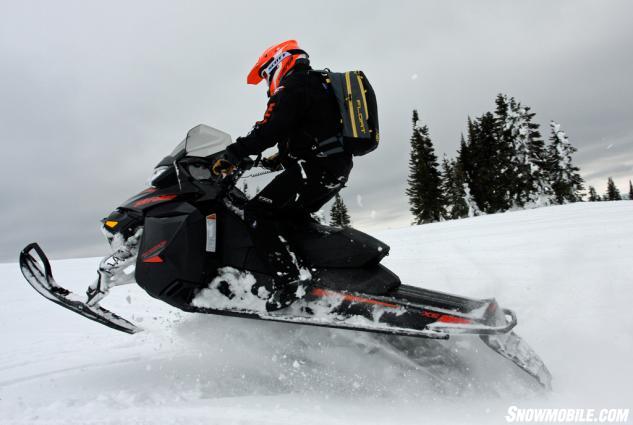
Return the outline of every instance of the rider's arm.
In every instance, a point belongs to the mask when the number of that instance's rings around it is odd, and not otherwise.
[[[251,155],[257,155],[266,149],[273,146],[279,142],[284,141],[288,138],[291,129],[302,110],[305,99],[303,91],[298,88],[281,88],[269,99],[266,111],[262,120],[257,122],[251,131],[247,136],[238,138],[236,142],[227,147],[227,151],[236,157],[241,158]]]

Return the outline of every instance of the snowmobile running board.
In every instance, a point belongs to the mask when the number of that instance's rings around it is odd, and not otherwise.
[[[235,317],[340,329],[403,336],[437,339],[449,339],[450,334],[476,334],[488,346],[502,356],[511,361],[538,381],[544,387],[550,390],[552,377],[546,366],[536,353],[517,335],[511,331],[517,324],[516,315],[511,310],[503,309],[502,313],[509,321],[500,326],[472,325],[433,324],[424,329],[412,329],[393,326],[371,326],[371,322],[342,320],[332,322],[306,317],[287,316],[282,313],[264,314],[258,311],[221,309],[191,306],[185,311]],[[91,305],[86,304],[87,296],[80,296],[57,284],[53,277],[50,263],[44,252],[37,243],[31,243],[21,251],[19,259],[20,268],[28,283],[45,298],[80,315],[116,330],[131,334],[140,333],[143,329],[97,304]],[[440,312],[443,310],[412,302],[402,300],[399,304]],[[383,298],[373,296],[377,301]],[[454,316],[454,311],[448,312]],[[32,251],[37,257],[32,256]]]

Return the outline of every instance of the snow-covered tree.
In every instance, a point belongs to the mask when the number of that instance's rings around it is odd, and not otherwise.
[[[630,179],[629,181],[629,200],[633,200],[633,185]]]
[[[502,94],[498,94],[495,100],[496,107],[494,112],[495,126],[495,134],[498,142],[498,162],[503,165],[500,169],[498,178],[504,193],[506,208],[524,203],[518,201],[520,190],[521,192],[521,176],[526,175],[524,168],[526,168],[527,158],[526,152],[517,150],[516,140],[518,129],[518,115],[513,111],[516,106],[514,99]]]
[[[460,165],[455,159],[451,160],[445,155],[442,162],[442,182],[441,187],[446,204],[445,203],[446,219],[457,219],[467,217],[469,212],[469,207],[466,201],[466,194],[463,187],[465,183],[463,173]]]
[[[550,121],[551,132],[550,143],[547,150],[546,167],[553,194],[553,200],[559,204],[578,201],[582,199],[581,191],[584,190],[582,178],[578,172],[580,169],[572,164],[572,155],[578,150],[570,144],[566,135],[560,128],[558,123]]]
[[[611,177],[608,178],[607,192],[604,197],[604,199],[609,201],[622,200],[622,198],[620,193]]]
[[[522,105],[514,99],[506,96],[505,100],[508,110],[504,118],[499,112],[501,102],[497,101],[497,114],[498,124],[502,125],[499,130],[505,138],[505,149],[509,151],[510,155],[507,174],[510,187],[511,202],[513,206],[523,207],[527,204],[538,205],[546,205],[551,202],[552,190],[548,180],[548,174],[546,170],[546,153],[545,144],[540,133],[538,124],[532,121],[535,115],[528,107]],[[499,94],[498,99],[505,96]],[[509,142],[512,146],[506,146]]]
[[[427,126],[418,126],[419,118],[418,112],[414,110],[412,115],[413,133],[410,140],[411,148],[409,163],[408,187],[405,192],[409,198],[410,210],[414,217],[414,224],[420,224],[433,222],[441,220],[444,215],[444,202],[440,186],[441,180],[437,159]]]
[[[470,190],[467,184],[464,184],[463,187],[465,195],[464,201],[468,207],[468,212],[467,217],[473,217],[482,215],[486,214],[480,210],[474,198],[470,193]]]
[[[589,186],[589,192],[588,201],[591,202],[596,202],[601,201],[601,198],[600,197],[593,186]]]
[[[351,220],[346,206],[340,194],[336,194],[333,204],[330,211],[330,225],[334,226],[343,227],[347,227],[351,225]]]

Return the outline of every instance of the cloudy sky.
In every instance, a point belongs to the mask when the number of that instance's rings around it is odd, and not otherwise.
[[[3,160],[0,169],[0,261],[16,261],[18,251],[28,242],[39,241],[53,258],[104,255],[108,248],[99,231],[99,220],[143,185],[155,164],[182,138],[189,128],[203,122],[238,136],[246,133],[265,111],[265,87],[245,85],[246,74],[263,49],[283,39],[296,38],[311,55],[313,65],[337,70],[364,69],[378,94],[382,147],[372,155],[358,159],[344,197],[357,227],[368,230],[407,225],[410,221],[405,194],[411,109],[418,108],[440,154],[454,155],[467,118],[492,109],[495,95],[502,91],[532,107],[547,136],[549,119],[559,121],[579,150],[575,158],[585,178],[601,192],[612,175],[622,190],[628,190],[628,179],[633,178],[633,25],[633,1],[468,1],[236,1],[58,1],[0,0],[0,136]]]

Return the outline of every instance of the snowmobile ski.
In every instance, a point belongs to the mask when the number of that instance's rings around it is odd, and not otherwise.
[[[82,299],[82,297],[58,285],[53,278],[50,263],[43,251],[37,243],[30,243],[20,254],[19,262],[21,270],[25,278],[34,289],[43,296],[51,301],[80,315],[114,329],[131,334],[143,331],[139,327],[104,308],[98,305],[92,306],[87,305]],[[30,253],[34,251],[37,256],[37,259]]]

